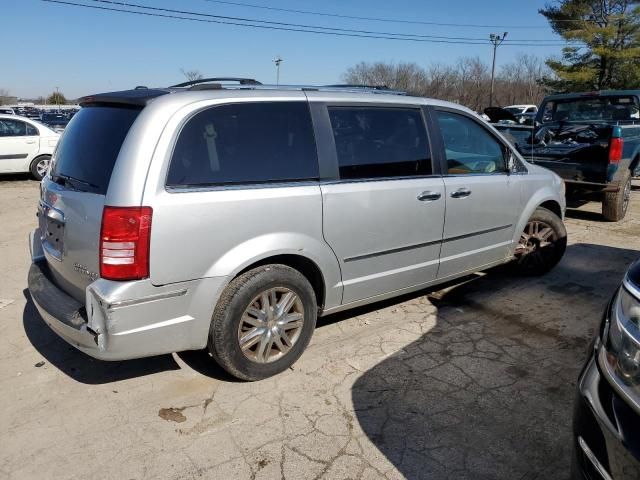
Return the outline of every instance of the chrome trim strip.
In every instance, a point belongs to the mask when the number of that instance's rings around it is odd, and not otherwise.
[[[440,243],[444,243],[469,238],[475,236],[502,230],[512,227],[512,224],[511,224],[483,230],[444,239],[416,244],[380,251],[364,254],[342,259],[344,263],[371,258],[384,255],[391,254],[413,249],[434,245]]]
[[[188,288],[179,290],[161,293],[139,298],[135,299],[130,299],[113,302],[107,305],[107,310],[113,310],[134,305],[170,298],[182,296],[186,295]]]
[[[507,229],[513,226],[513,224],[506,225],[483,230],[474,232],[453,237],[445,238],[443,241],[443,243],[460,240],[463,239],[475,236]]]
[[[346,258],[343,260],[345,263],[353,261],[365,259],[399,252],[423,247],[437,244],[441,243],[441,240],[437,240],[435,241],[427,242],[400,247],[386,250],[382,251],[374,252]]]
[[[580,447],[585,455],[589,460],[598,473],[601,475],[604,480],[614,480],[609,474],[604,467],[599,461],[595,455],[588,446],[584,439],[580,436],[578,436],[578,443]]]

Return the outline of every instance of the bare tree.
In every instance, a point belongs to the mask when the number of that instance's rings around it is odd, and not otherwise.
[[[403,90],[412,95],[433,97],[458,103],[480,112],[488,105],[490,86],[490,66],[477,57],[462,57],[454,64],[433,63],[425,69],[415,63],[386,63],[382,62],[370,63],[362,62],[348,69],[341,78],[345,83],[367,85],[382,85],[395,89]],[[503,66],[496,78],[496,97],[498,105],[507,105],[517,103],[528,103],[539,104],[544,94],[544,90],[540,83],[541,79],[549,73],[542,60],[534,56],[522,54],[513,61]]]
[[[199,70],[190,70],[186,71],[183,67],[180,71],[185,77],[187,81],[194,81],[203,79],[204,77]]]

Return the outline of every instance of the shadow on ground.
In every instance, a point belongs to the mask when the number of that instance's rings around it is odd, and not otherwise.
[[[367,436],[404,476],[410,479],[563,479],[569,476],[572,404],[576,379],[604,309],[628,265],[640,255],[638,251],[578,243],[569,247],[563,261],[551,273],[539,278],[512,278],[503,270],[496,270],[456,287],[427,295],[438,308],[436,326],[417,340],[362,374],[353,387],[352,396],[356,417]]]
[[[600,212],[596,212],[585,210],[581,210],[568,208],[565,213],[566,217],[574,219],[591,221],[603,223],[608,223]]]
[[[180,368],[171,355],[164,355],[155,357],[133,360],[113,362],[107,362],[94,359],[69,345],[50,329],[41,317],[34,304],[27,289],[22,292],[26,299],[26,303],[23,314],[23,326],[28,339],[34,347],[44,358],[49,363],[76,381],[87,384],[102,384],[149,375],[164,371],[175,370]]]

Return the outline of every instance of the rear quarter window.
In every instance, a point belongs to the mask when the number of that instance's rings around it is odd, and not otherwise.
[[[181,130],[174,149],[166,182],[169,187],[225,185],[318,180],[319,170],[310,113],[307,102],[261,102],[222,105],[208,108],[194,115]]]
[[[58,144],[54,158],[54,163],[51,174],[53,178],[64,176],[77,181],[74,187],[101,194],[106,194],[112,172],[117,158],[125,138],[141,109],[137,108],[101,106],[88,106],[81,109],[67,126]]]

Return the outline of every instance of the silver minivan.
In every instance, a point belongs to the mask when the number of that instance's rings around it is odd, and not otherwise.
[[[66,129],[42,185],[38,209],[39,227],[29,237],[32,260],[28,281],[32,298],[45,322],[66,341],[96,359],[121,360],[205,347],[220,365],[239,379],[258,380],[284,371],[298,359],[309,342],[318,317],[417,290],[508,262],[523,274],[544,274],[560,260],[566,247],[564,184],[557,175],[526,162],[494,128],[460,105],[377,89],[350,87],[268,87],[246,79],[236,85],[207,79],[169,88],[145,88],[88,96]]]

